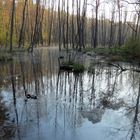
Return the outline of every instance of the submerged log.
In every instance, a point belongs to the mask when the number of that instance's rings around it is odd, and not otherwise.
[[[67,70],[72,71],[73,69],[73,65],[69,65],[61,64],[60,66],[60,70]]]

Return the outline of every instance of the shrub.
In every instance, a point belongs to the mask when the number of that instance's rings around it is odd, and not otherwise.
[[[84,65],[78,62],[69,61],[67,62],[68,61],[65,62],[60,65],[60,69],[64,70],[68,70],[69,71],[70,70],[74,72],[75,73],[80,73],[84,72],[85,68]]]
[[[140,40],[139,39],[131,38],[127,40],[125,44],[126,51],[128,54],[133,56],[134,57],[140,58]]]
[[[73,71],[76,73],[83,73],[85,69],[84,65],[79,63],[74,63],[73,66]]]

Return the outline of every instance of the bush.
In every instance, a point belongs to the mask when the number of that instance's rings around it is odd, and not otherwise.
[[[128,54],[134,56],[132,57],[140,58],[140,40],[139,39],[131,38],[127,40],[125,44],[126,51]]]
[[[73,66],[73,71],[76,73],[83,73],[85,69],[84,65],[79,63],[74,63]]]
[[[68,61],[65,62],[60,65],[60,69],[68,71],[66,70],[71,71],[73,71],[75,73],[80,73],[84,72],[85,68],[83,64],[76,62],[70,61],[66,62]]]

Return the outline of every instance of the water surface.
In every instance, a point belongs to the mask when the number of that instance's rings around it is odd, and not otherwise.
[[[14,62],[1,63],[0,72],[0,139],[5,140],[32,140],[30,139],[39,140],[80,140],[127,140],[140,139],[140,134],[139,132],[140,128],[139,121],[140,117],[139,110],[139,73],[131,71],[126,71],[122,72],[115,67],[102,64],[95,64],[94,59],[84,55],[80,57],[87,67],[91,67],[90,73],[88,70],[83,73],[78,75],[71,72],[59,71],[58,63],[58,59],[59,54],[57,49],[45,49],[41,50],[37,50],[32,54],[22,54],[15,56]],[[124,63],[123,66],[129,68],[136,67],[129,64]],[[38,99],[27,98],[25,94],[28,94],[34,97]]]

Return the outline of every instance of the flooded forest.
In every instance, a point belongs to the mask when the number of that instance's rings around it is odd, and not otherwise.
[[[0,140],[140,140],[140,48],[140,0],[0,0]]]

